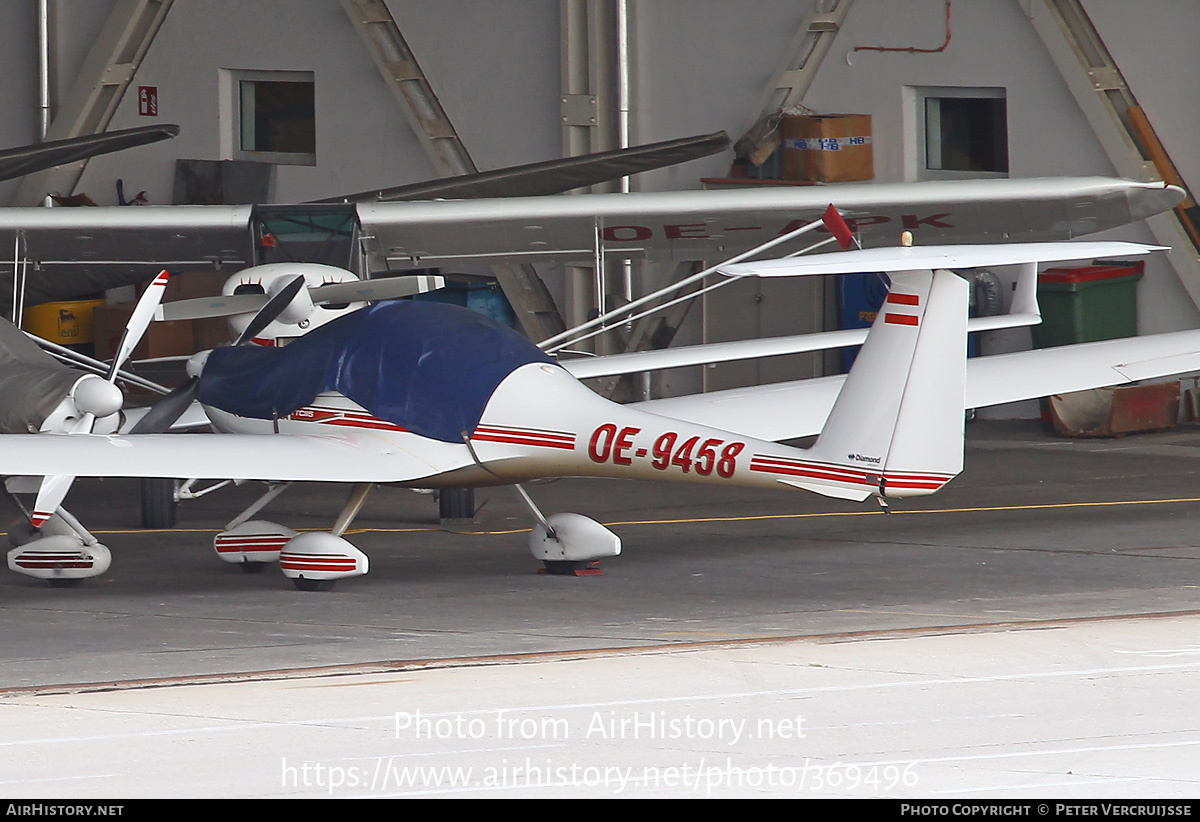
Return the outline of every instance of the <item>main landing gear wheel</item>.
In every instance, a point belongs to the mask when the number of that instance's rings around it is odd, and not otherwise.
[[[447,488],[441,490],[438,497],[439,505],[439,519],[443,521],[470,520],[475,516],[475,496],[473,488]]]
[[[149,529],[162,529],[175,527],[176,521],[176,480],[163,478],[144,478],[142,482],[142,527]]]
[[[306,579],[302,577],[297,577],[293,579],[294,586],[299,590],[316,592],[321,591],[329,591],[333,589],[336,580],[330,580]]]
[[[258,574],[263,572],[270,563],[260,562],[243,562],[239,564],[243,572],[249,574]]]
[[[81,580],[78,578],[63,578],[53,578],[46,580],[51,587],[58,588],[72,588],[78,585]]]

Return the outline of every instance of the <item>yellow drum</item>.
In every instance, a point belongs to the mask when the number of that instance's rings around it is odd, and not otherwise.
[[[63,345],[91,344],[94,340],[93,321],[93,311],[95,307],[104,304],[104,299],[94,299],[45,303],[25,308],[22,323],[24,329],[45,339]]]

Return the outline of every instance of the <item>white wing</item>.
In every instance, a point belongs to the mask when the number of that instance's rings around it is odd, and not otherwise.
[[[664,261],[724,258],[778,236],[788,226],[819,219],[831,201],[855,225],[867,245],[896,244],[903,229],[913,229],[921,246],[942,242],[985,242],[1001,235],[1020,241],[1063,240],[1131,222],[1173,207],[1184,198],[1183,190],[1160,183],[1143,183],[1107,178],[1045,178],[793,187],[746,190],[724,190],[392,203],[357,206],[364,231],[375,239],[368,249],[374,258],[386,258],[393,267],[453,259],[514,260],[533,262],[542,259],[591,259],[598,231],[607,255]]]
[[[52,468],[54,472],[89,477],[177,477],[181,478],[355,482],[411,482],[473,464],[464,447],[445,443],[446,448],[425,449],[420,456],[388,439],[367,434],[351,433],[341,436],[204,434],[182,434],[119,436],[57,435],[0,435],[0,476],[42,475]]]
[[[564,360],[559,363],[576,378],[585,379],[673,368],[769,357],[859,345],[865,341],[869,328],[857,328],[807,334],[706,344],[639,352]],[[972,332],[1034,325],[1042,321],[1039,313],[1018,313],[968,319],[967,331]]]
[[[964,408],[976,408],[1063,393],[1200,370],[1200,331],[1184,331],[969,359]],[[660,414],[765,439],[782,440],[819,434],[845,377],[835,376],[637,403],[637,407]]]
[[[711,259],[745,249],[778,235],[788,223],[818,219],[831,201],[854,221],[868,245],[894,244],[902,230],[913,229],[923,246],[942,241],[983,242],[1003,233],[1015,241],[1062,240],[1133,222],[1176,206],[1185,195],[1178,187],[1110,178],[1041,178],[772,188],[768,189],[499,198],[472,200],[358,204],[357,211],[372,259],[400,262],[444,260],[499,259],[534,262],[540,259],[591,258],[598,230],[608,255],[667,260]],[[245,264],[251,206],[151,206],[135,209],[112,207],[64,209],[10,208],[0,210],[0,246],[8,248],[19,234],[29,258],[63,273],[78,264],[119,263],[159,266],[211,263]]]

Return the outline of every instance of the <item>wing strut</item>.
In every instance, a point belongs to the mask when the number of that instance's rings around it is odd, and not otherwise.
[[[830,225],[831,213],[839,222],[841,218],[831,203],[822,218],[811,222],[718,264],[710,267],[577,326],[547,339],[537,345],[551,355],[567,346],[604,332],[604,328],[588,334],[582,333],[608,322],[616,317],[630,312],[662,296],[699,281],[726,266],[732,265],[825,225]],[[834,227],[834,237],[816,244],[797,253],[804,253],[836,239],[842,242],[844,249],[847,245],[841,238],[841,231]],[[633,317],[627,317],[624,321],[633,320],[675,303],[671,302],[651,309]],[[680,299],[690,299],[723,284],[719,283]]]

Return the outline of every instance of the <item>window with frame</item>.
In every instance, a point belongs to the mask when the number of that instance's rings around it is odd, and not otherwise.
[[[919,137],[916,148],[920,154],[918,177],[924,179],[963,177],[1006,177],[1009,170],[1006,97],[1004,89],[929,89],[919,89],[915,100]]]
[[[255,72],[230,72],[232,105],[236,122],[232,151],[233,159],[248,160],[281,164],[314,165],[316,161],[315,86],[312,72]]]

